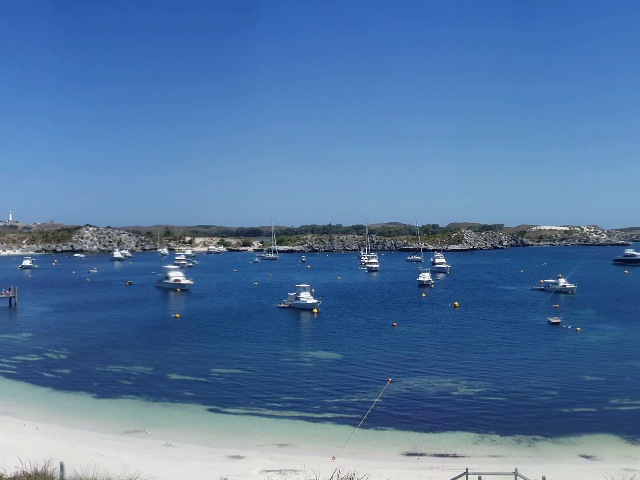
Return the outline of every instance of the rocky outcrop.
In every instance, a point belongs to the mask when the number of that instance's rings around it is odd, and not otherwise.
[[[551,245],[555,246],[572,245],[591,245],[598,246],[621,245],[629,245],[634,235],[617,230],[609,230],[603,229],[597,226],[536,226],[528,229],[524,235],[532,244],[539,245]]]
[[[617,230],[608,230],[595,226],[537,226],[500,230],[476,231],[479,229],[463,228],[428,237],[421,246],[424,251],[480,250],[497,249],[535,245],[628,245],[634,241],[640,241],[640,228],[632,228]],[[48,231],[62,231],[64,235],[60,234],[41,237],[65,240],[58,243],[31,245],[26,234],[19,235],[12,229],[3,235],[0,250],[16,249],[20,251],[39,252],[109,252],[117,248],[133,251],[155,250],[156,245],[141,235],[121,229],[90,226],[56,229],[48,224]],[[309,235],[291,236],[292,245],[278,247],[281,253],[358,251],[365,248],[363,235]],[[370,249],[377,251],[414,251],[419,247],[413,239],[382,237],[370,235]],[[171,249],[186,245],[193,248],[214,244],[222,239],[211,237],[193,239],[186,236],[179,241],[163,242]],[[224,239],[226,246],[232,251],[261,250],[264,246],[264,242],[255,241],[251,243],[245,239]]]
[[[67,243],[42,245],[33,247],[33,251],[38,252],[110,252],[117,248],[122,249],[127,249],[131,251],[143,251],[152,250],[156,248],[154,244],[149,242],[141,236],[126,231],[108,227],[107,228],[90,226],[85,226],[73,235],[72,241]]]
[[[453,235],[451,241],[457,243],[452,243],[442,249],[445,250],[482,250],[499,249],[513,247],[522,247],[531,245],[531,242],[519,236],[499,231],[475,232],[468,230],[463,230]]]

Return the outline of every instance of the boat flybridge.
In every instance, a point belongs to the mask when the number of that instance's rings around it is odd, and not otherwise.
[[[558,275],[555,279],[548,279],[540,280],[540,285],[532,287],[532,289],[537,290],[550,291],[548,292],[560,293],[575,294],[577,289],[577,285],[568,282],[562,275]]]
[[[613,264],[634,265],[640,265],[640,252],[638,252],[633,249],[629,248],[624,250],[623,254],[618,256],[613,259]]]
[[[444,256],[441,252],[435,252],[432,257],[430,262],[431,264],[430,271],[437,273],[449,273],[450,269],[450,265],[447,262]]]
[[[287,299],[283,300],[279,305],[281,307],[288,307],[300,309],[311,310],[315,309],[319,306],[321,302],[312,296],[311,288],[309,284],[296,284],[294,293],[288,293]]]
[[[185,290],[192,286],[195,282],[191,279],[188,279],[179,267],[175,265],[167,265],[163,267],[164,271],[164,277],[156,282],[155,281],[155,286],[162,288],[177,290]]]
[[[25,256],[21,264],[18,268],[21,269],[31,269],[35,268],[34,260],[31,257],[27,256],[26,258]]]

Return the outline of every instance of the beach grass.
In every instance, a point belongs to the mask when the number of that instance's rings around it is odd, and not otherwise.
[[[11,473],[0,472],[0,480],[60,480],[64,477],[64,480],[145,480],[138,474],[131,474],[115,475],[105,472],[101,472],[94,468],[87,471],[83,470],[79,472],[75,472],[61,476],[59,468],[53,467],[50,461],[39,464],[25,463],[21,462],[21,466],[15,471]]]
[[[115,476],[107,472],[101,472],[94,468],[88,471],[83,470],[69,474],[62,477],[58,468],[52,466],[51,462],[45,462],[41,464],[23,463],[14,473],[8,474],[0,471],[0,480],[63,480],[104,480],[145,480],[144,477],[138,474],[125,474]],[[331,477],[307,476],[305,480],[369,480],[369,474],[360,474],[354,471],[345,471],[337,469],[332,472]]]

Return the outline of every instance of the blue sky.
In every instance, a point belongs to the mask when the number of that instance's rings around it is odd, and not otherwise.
[[[372,223],[392,221],[447,224],[458,221],[541,225],[596,224],[609,228],[639,225],[636,179],[640,177],[640,3],[588,1],[239,1],[0,1],[0,152],[2,175],[0,218],[12,210],[19,221],[101,225],[210,224],[233,226]]]

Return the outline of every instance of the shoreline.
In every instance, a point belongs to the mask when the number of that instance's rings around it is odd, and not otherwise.
[[[613,436],[604,434],[550,439],[535,437],[505,437],[458,432],[431,434],[398,431],[361,429],[355,432],[353,427],[288,420],[209,413],[205,407],[182,404],[153,403],[134,399],[97,399],[85,394],[66,393],[3,378],[0,382],[0,424],[0,471],[13,472],[22,465],[39,464],[47,461],[56,468],[62,460],[68,472],[108,472],[113,475],[138,474],[144,479],[169,480],[179,478],[201,480],[222,477],[246,480],[258,478],[321,479],[329,478],[335,469],[366,475],[372,480],[391,479],[448,480],[468,469],[475,472],[513,472],[514,468],[529,478],[599,480],[603,478],[628,479],[639,472],[640,447]]]

